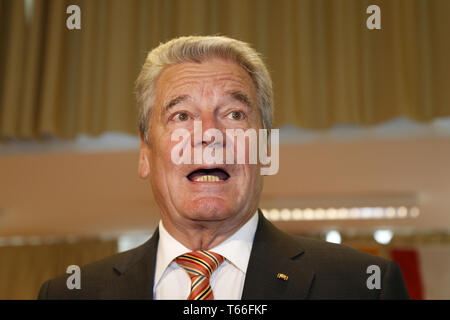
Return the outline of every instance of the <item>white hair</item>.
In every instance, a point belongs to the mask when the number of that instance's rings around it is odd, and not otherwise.
[[[208,58],[220,58],[235,62],[248,72],[256,88],[257,101],[260,112],[263,125],[264,128],[270,130],[272,126],[273,112],[273,101],[272,82],[268,71],[259,54],[247,43],[223,36],[190,36],[176,38],[160,45],[149,52],[141,71],[136,81],[136,93],[139,110],[139,131],[147,145],[151,116],[155,98],[155,88],[156,82],[159,76],[166,67],[176,64],[186,62],[195,62],[200,63]]]

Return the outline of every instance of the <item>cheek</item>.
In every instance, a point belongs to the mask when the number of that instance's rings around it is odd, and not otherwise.
[[[263,184],[263,177],[260,172],[261,167],[259,166],[261,165],[253,165],[252,168],[252,172],[251,191],[249,192],[253,192],[255,196],[261,192]]]
[[[170,147],[167,143],[163,143],[162,139],[157,140],[153,140],[151,155],[150,169],[152,180],[159,182],[165,182],[167,174],[173,171],[173,165],[170,158]]]
[[[241,191],[246,191],[250,190],[251,193],[255,188],[261,181],[259,166],[257,165],[250,165],[246,164],[243,168],[242,167],[243,171],[242,173],[238,175],[240,180],[238,184],[236,185]]]
[[[156,159],[162,160],[164,165],[172,164],[171,159],[171,152],[173,148],[180,144],[181,138],[178,140],[172,141],[172,133],[166,131],[158,135],[155,134],[153,137],[153,142],[154,142],[152,150],[153,154]],[[167,162],[170,161],[170,163]]]

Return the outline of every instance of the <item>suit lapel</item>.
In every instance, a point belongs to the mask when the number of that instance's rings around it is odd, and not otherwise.
[[[242,300],[259,299],[303,299],[307,298],[314,275],[314,271],[308,264],[304,255],[304,250],[294,238],[274,227],[259,210],[259,220],[254,239],[242,295]],[[159,238],[159,232],[157,228],[152,237],[145,243],[131,252],[126,257],[114,265],[113,271],[117,276],[103,292],[102,297],[108,299],[153,299],[154,276],[156,263],[157,246]],[[287,280],[277,278],[278,273],[288,276]]]
[[[256,299],[303,299],[307,298],[314,275],[314,271],[308,264],[304,255],[304,250],[298,242],[292,237],[274,227],[259,210],[259,220],[257,230],[255,235],[246,276],[242,297],[243,300]],[[287,280],[276,278],[279,273],[283,274],[287,276]]]
[[[133,250],[126,258],[115,264],[113,271],[117,276],[114,281],[111,282],[110,287],[104,291],[109,296],[108,299],[153,299],[153,291],[157,246],[159,238],[159,232],[157,228],[153,235],[149,240],[139,247]]]

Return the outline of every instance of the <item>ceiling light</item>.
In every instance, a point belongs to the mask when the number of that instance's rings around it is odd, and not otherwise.
[[[393,232],[390,230],[376,230],[374,233],[374,237],[377,242],[381,244],[387,245],[391,240],[393,236]]]
[[[396,208],[392,207],[377,207],[363,207],[341,208],[326,208],[328,209],[318,208],[314,209],[310,208],[302,209],[298,208],[292,209],[284,208],[280,210],[276,208],[270,209],[262,209],[264,216],[270,220],[275,221],[281,220],[285,221],[300,220],[342,220],[351,219],[355,220],[362,219],[394,219],[417,218],[420,213],[419,207],[413,207],[409,208],[402,206]]]
[[[330,230],[332,231],[328,231],[326,235],[326,241],[328,242],[340,244],[341,242],[341,236],[339,232],[335,230]]]

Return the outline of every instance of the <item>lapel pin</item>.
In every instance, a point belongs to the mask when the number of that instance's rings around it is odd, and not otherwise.
[[[288,280],[288,276],[282,273],[278,273],[277,276],[278,279],[282,279],[282,280],[286,281]]]

